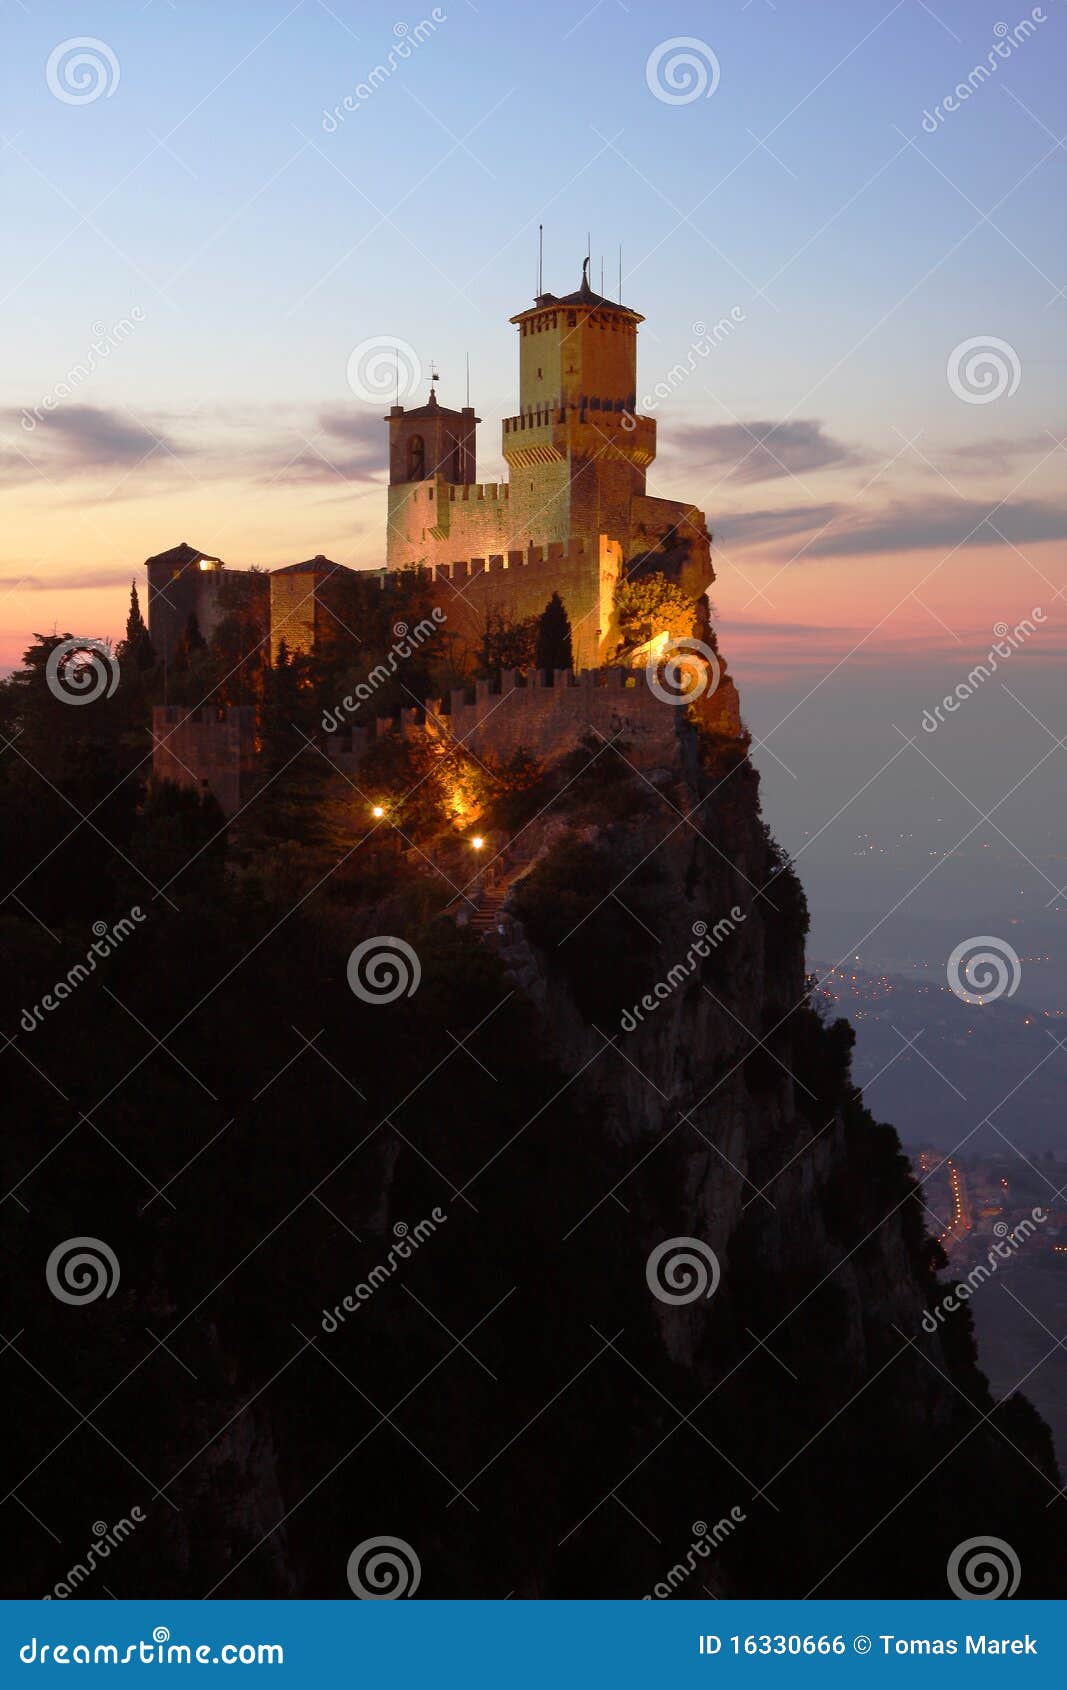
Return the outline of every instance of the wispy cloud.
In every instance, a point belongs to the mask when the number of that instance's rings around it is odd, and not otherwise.
[[[786,421],[756,420],[745,423],[686,427],[676,432],[666,446],[697,472],[711,468],[724,472],[721,479],[746,484],[791,476],[800,476],[831,467],[857,464],[866,461],[867,453],[833,437],[818,419],[795,419]]]
[[[1006,542],[1017,545],[1067,538],[1067,505],[1038,499],[1023,499],[997,506],[996,502],[944,499],[895,501],[880,512],[861,516],[852,509],[812,542],[804,554],[811,557],[853,556],[940,548],[1001,546]]]
[[[0,592],[31,591],[76,591],[129,586],[140,574],[139,568],[81,569],[73,570],[65,564],[53,573],[28,572],[23,575],[12,573],[0,575]]]
[[[995,500],[959,500],[946,496],[899,499],[868,512],[847,503],[785,506],[723,516],[713,528],[722,555],[728,558],[731,550],[763,548],[774,553],[776,561],[788,561],[779,543],[788,542],[797,561],[925,550],[1030,544],[1067,538],[1067,504],[1039,499],[1020,499],[999,505]]]
[[[283,482],[354,482],[364,485],[370,480],[381,476],[386,469],[387,433],[380,417],[352,413],[338,408],[327,408],[320,412],[317,423],[296,438],[296,455],[292,440],[271,446],[262,456],[263,473],[270,478]]]
[[[4,435],[0,442],[0,481],[10,485],[41,480],[57,482],[94,473],[129,471],[160,453],[174,452],[175,447],[160,428],[142,422],[121,409],[71,404],[42,414],[31,429],[24,426],[25,411],[6,411],[0,414]]]
[[[724,549],[758,546],[811,533],[839,519],[847,507],[840,504],[829,503],[817,505],[810,504],[762,509],[734,514],[726,514],[712,521],[715,541]]]
[[[942,463],[946,463],[949,475],[968,474],[998,475],[1008,473],[1018,461],[1025,458],[1046,456],[1055,444],[1051,436],[1047,433],[1013,438],[998,437],[951,448],[942,455]],[[938,454],[933,451],[930,455],[936,462]]]

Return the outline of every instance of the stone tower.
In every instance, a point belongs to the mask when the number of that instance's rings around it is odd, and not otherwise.
[[[191,616],[195,618],[201,635],[209,640],[219,620],[219,585],[224,565],[219,558],[206,554],[183,541],[166,552],[148,558],[145,564],[148,580],[148,628],[157,657],[169,664],[175,647],[185,632]]]
[[[388,539],[390,565],[400,550],[406,562],[426,554],[426,540],[443,539],[449,532],[450,489],[476,482],[476,427],[479,420],[469,405],[457,411],[438,404],[434,377],[427,404],[412,410],[394,404],[388,416],[389,442]]]
[[[510,521],[514,534],[538,543],[582,539],[592,542],[602,533],[628,547],[634,499],[644,497],[647,467],[655,457],[656,423],[636,414],[637,325],[644,319],[634,310],[592,292],[586,259],[579,290],[565,296],[539,295],[533,306],[511,318],[520,333],[519,415],[504,419],[502,449],[510,471]]]

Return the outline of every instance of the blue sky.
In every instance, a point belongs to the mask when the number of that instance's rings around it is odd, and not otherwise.
[[[406,341],[424,372],[437,361],[445,400],[461,399],[465,355],[481,417],[480,475],[499,475],[499,420],[515,409],[516,341],[506,319],[533,296],[538,222],[545,223],[545,286],[559,292],[576,286],[588,235],[612,293],[622,243],[625,301],[644,313],[639,384],[645,392],[701,338],[694,327],[740,312],[730,333],[657,410],[661,449],[649,488],[703,505],[717,538],[716,612],[752,720],[767,733],[815,687],[850,719],[847,782],[888,754],[896,680],[902,705],[936,697],[1002,618],[1012,623],[1041,603],[1048,621],[1021,669],[1042,695],[1067,649],[1063,557],[1064,316],[1063,151],[1064,8],[914,0],[732,0],[722,5],[449,3],[409,10],[335,0],[67,5],[4,3],[1,294],[7,351],[0,377],[0,627],[9,664],[36,628],[77,621],[85,633],[119,634],[130,575],[144,557],[184,538],[235,563],[281,564],[320,551],[355,565],[380,561],[385,523],[383,402],[355,396],[345,376],[352,348],[375,336]],[[108,93],[82,104],[56,98],[45,68],[59,44],[85,35],[105,44]],[[991,403],[961,400],[945,374],[953,352],[970,339],[1007,348],[1007,389]],[[649,55],[676,38],[694,38],[712,96],[668,104],[648,86]],[[825,766],[789,781],[766,750],[761,757],[773,803],[798,834],[837,792]],[[1005,789],[1015,753],[1014,705],[999,697],[997,716],[968,754]],[[944,121],[922,122],[1020,20],[1045,18]],[[20,418],[65,384],[98,333],[132,321],[103,361],[32,430]],[[379,64],[390,72],[342,123],[326,120]],[[790,717],[794,761],[804,761],[806,707]],[[429,19],[405,60],[388,54]]]

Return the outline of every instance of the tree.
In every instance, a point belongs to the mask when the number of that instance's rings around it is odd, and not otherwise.
[[[488,611],[477,657],[478,671],[484,675],[497,675],[501,669],[526,669],[534,663],[539,621],[535,615],[517,620],[505,612]]]
[[[189,668],[191,658],[197,653],[204,650],[206,643],[200,630],[195,611],[190,613],[185,628],[174,649],[173,668],[177,673]]]
[[[573,668],[573,653],[571,627],[563,602],[558,593],[554,591],[538,621],[535,657],[535,667],[546,670],[563,670]]]
[[[659,572],[651,572],[623,580],[616,589],[615,606],[624,644],[631,646],[643,644],[665,631],[676,637],[687,637],[693,633],[695,620],[695,605],[674,581]]]
[[[147,671],[154,666],[156,659],[149,633],[141,612],[136,585],[135,581],[131,585],[130,606],[127,619],[125,636],[118,649],[119,663],[139,672]]]

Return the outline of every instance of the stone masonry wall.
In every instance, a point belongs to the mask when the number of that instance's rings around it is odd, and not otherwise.
[[[155,780],[168,780],[187,788],[212,792],[227,817],[235,813],[247,797],[256,772],[255,713],[253,706],[231,706],[221,717],[210,711],[190,711],[180,706],[154,706],[152,714],[152,773]]]
[[[521,686],[518,671],[504,671],[499,693],[493,693],[488,682],[477,682],[473,703],[463,691],[452,693],[450,714],[443,716],[438,707],[427,706],[426,731],[459,741],[476,755],[490,754],[504,761],[522,750],[542,760],[550,760],[574,749],[585,735],[616,738],[630,746],[627,754],[640,768],[669,768],[678,763],[678,735],[687,712],[655,698],[642,674],[621,667],[597,671],[556,671],[550,687],[539,672],[532,672]]]
[[[459,635],[464,645],[473,652],[481,645],[488,614],[504,615],[514,620],[540,615],[554,591],[559,593],[571,623],[575,669],[594,668],[612,654],[618,639],[612,608],[615,584],[621,571],[621,549],[602,539],[599,546],[578,541],[567,547],[557,544],[437,566],[432,575],[441,585],[440,605],[446,615],[445,632]]]

